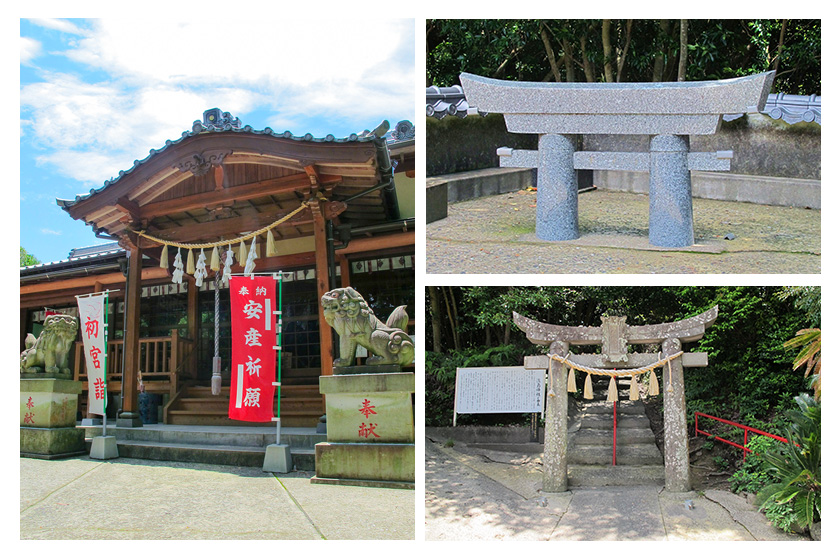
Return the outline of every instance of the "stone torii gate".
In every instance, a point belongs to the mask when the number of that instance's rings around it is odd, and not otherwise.
[[[577,169],[648,171],[650,175],[649,243],[661,247],[682,247],[694,244],[693,217],[690,171],[729,171],[733,151],[689,152],[689,135],[709,135],[718,132],[723,114],[760,112],[765,104],[776,73],[772,71],[751,76],[715,81],[660,83],[568,83],[512,82],[462,73],[460,79],[468,104],[482,112],[504,114],[508,132],[539,134],[538,151],[499,148],[500,166],[538,168],[536,235],[541,239],[554,241],[578,239],[578,194]],[[651,136],[649,153],[590,152],[578,151],[578,134],[626,134]]]
[[[708,365],[708,356],[705,352],[683,353],[682,344],[702,339],[706,329],[714,323],[719,314],[717,305],[701,314],[675,322],[640,326],[627,326],[625,317],[602,317],[601,327],[565,326],[547,324],[513,313],[514,321],[532,343],[549,347],[548,356],[525,357],[525,367],[529,369],[549,369],[546,403],[543,492],[563,492],[567,490],[568,396],[566,392],[569,367],[566,357],[571,358],[575,366],[603,369],[620,368],[624,369],[647,368],[664,360],[668,365],[663,366],[664,405],[665,489],[670,492],[683,492],[691,490],[689,471],[688,440],[683,373],[684,367],[702,367]],[[659,344],[663,350],[659,353],[628,353],[627,344]],[[570,345],[579,346],[602,346],[601,354],[569,354]]]

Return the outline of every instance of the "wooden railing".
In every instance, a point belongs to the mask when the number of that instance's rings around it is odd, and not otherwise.
[[[145,338],[140,339],[140,374],[146,392],[168,394],[171,400],[179,390],[179,385],[191,380],[195,373],[184,370],[188,359],[193,350],[193,340],[179,336],[178,329],[172,329],[170,336]],[[108,341],[107,370],[108,393],[119,393],[121,386],[124,345],[122,340]],[[74,370],[74,379],[83,382],[84,395],[88,391],[83,342],[76,342]]]

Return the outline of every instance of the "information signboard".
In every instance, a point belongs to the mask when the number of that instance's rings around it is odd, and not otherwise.
[[[457,413],[544,413],[545,391],[545,370],[526,369],[522,367],[490,367],[488,368],[456,368],[456,384],[455,405],[453,417],[453,427],[456,423]]]

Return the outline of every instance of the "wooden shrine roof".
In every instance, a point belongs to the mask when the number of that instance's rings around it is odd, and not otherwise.
[[[344,138],[303,136],[244,127],[227,113],[211,110],[178,140],[170,141],[102,186],[72,200],[56,200],[74,219],[84,220],[99,236],[124,237],[129,230],[143,230],[154,237],[179,243],[208,243],[236,237],[265,227],[300,207],[303,202],[313,197],[324,198],[331,202],[329,216],[358,225],[370,225],[395,218],[396,196],[393,187],[393,172],[386,142],[381,136],[387,122],[374,132]],[[312,212],[307,208],[273,230],[276,241],[313,235]],[[380,189],[371,189],[381,184],[390,185]]]

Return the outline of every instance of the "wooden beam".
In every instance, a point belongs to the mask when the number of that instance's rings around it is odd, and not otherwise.
[[[117,209],[129,216],[131,222],[139,222],[141,213],[139,205],[126,197],[121,197],[114,204]]]
[[[148,230],[148,234],[168,241],[186,243],[198,240],[216,240],[223,237],[244,232],[259,230],[279,219],[289,212],[273,213],[255,214],[215,220],[170,228],[157,228],[150,226]],[[304,210],[277,227],[295,227],[313,223],[309,210]]]
[[[311,185],[308,173],[299,173],[293,175],[251,183],[209,192],[156,202],[152,202],[140,207],[140,218],[151,219],[155,217],[195,209],[213,207],[223,204],[231,203],[237,200],[245,200],[263,196],[273,195],[299,190],[308,190]],[[322,175],[322,181],[332,183],[339,183],[342,178],[338,175]]]
[[[415,231],[409,231],[389,235],[352,239],[346,247],[335,251],[337,256],[345,255],[367,251],[373,251],[387,248],[391,248],[411,246],[415,244]]]
[[[93,288],[97,282],[104,286],[116,284],[125,282],[125,276],[120,272],[113,272],[104,274],[74,278],[69,278],[64,280],[46,281],[33,284],[28,284],[20,286],[20,295],[39,294],[63,290],[82,288]],[[161,279],[169,276],[169,271],[158,267],[142,269],[142,281]]]

